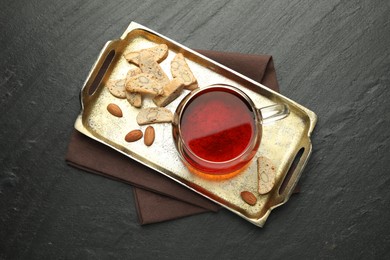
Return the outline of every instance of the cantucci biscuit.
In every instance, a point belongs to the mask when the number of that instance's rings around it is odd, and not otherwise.
[[[126,91],[126,98],[131,105],[135,107],[140,108],[142,105],[142,95],[139,93],[132,92]]]
[[[150,74],[145,73],[141,73],[137,75],[126,79],[126,89],[128,92],[144,94],[160,95],[164,93],[163,92],[161,85],[156,82],[155,77]]]
[[[272,163],[271,160],[266,157],[262,156],[261,156],[257,159],[258,179],[258,192],[261,194],[265,194],[271,191],[274,186],[276,177],[276,171],[275,167]]]
[[[171,64],[171,73],[173,77],[173,78],[177,78],[183,81],[186,89],[191,90],[195,90],[198,86],[198,85],[197,81],[184,58],[183,54],[179,53],[172,59]]]
[[[133,77],[141,73],[142,73],[141,69],[137,67],[138,68],[136,68],[129,70],[126,76],[126,78]]]
[[[123,98],[123,99],[127,97],[126,94],[126,79],[120,79],[116,80],[111,80],[107,81],[106,86],[109,90],[111,94],[118,98]],[[141,71],[139,68],[135,68],[128,71],[126,78],[134,76],[141,73]]]
[[[111,94],[116,97],[119,98],[126,98],[125,79],[120,79],[118,80],[111,80],[107,81],[106,86]]]
[[[153,75],[156,80],[161,86],[162,87],[167,84],[168,84],[170,80],[161,67],[150,52],[142,51],[141,52],[139,58],[139,66],[142,72],[148,74]]]
[[[161,107],[150,107],[148,108],[142,108],[138,114],[136,118],[136,120],[139,125],[143,125],[157,123],[167,123],[172,122],[173,118],[173,113],[169,110],[167,108]]]
[[[163,87],[163,95],[154,96],[153,101],[157,106],[162,107],[166,106],[170,103],[180,95],[184,87],[184,85],[182,81],[178,79],[173,79],[172,81]]]
[[[165,59],[168,55],[168,46],[165,44],[159,44],[159,45],[149,48],[138,51],[126,53],[124,56],[127,61],[137,65],[139,65],[139,61],[140,53],[143,52],[149,52],[154,58],[155,62],[160,62]]]
[[[135,52],[131,52],[124,54],[125,59],[129,62],[134,63],[132,64],[138,65],[139,61],[139,57],[140,53],[139,51]]]
[[[140,93],[132,92],[127,91],[125,87],[125,94],[126,98],[131,105],[138,108],[142,106],[142,96]],[[141,73],[141,71],[139,68],[135,68],[128,71],[126,78],[127,79],[128,79],[137,75]]]

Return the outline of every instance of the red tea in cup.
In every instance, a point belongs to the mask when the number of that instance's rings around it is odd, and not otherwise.
[[[250,144],[254,136],[255,120],[254,113],[248,105],[239,97],[234,94],[227,91],[214,89],[202,93],[190,102],[186,107],[183,112],[180,124],[182,137],[187,147],[197,156],[207,161],[220,162],[232,160],[243,153]]]
[[[225,174],[236,170],[246,164],[252,158],[244,155],[254,153],[258,146],[258,141],[259,137],[257,134],[259,126],[256,121],[255,111],[245,98],[236,92],[226,88],[212,87],[199,92],[189,99],[182,111],[180,117],[180,133],[183,151],[182,155],[187,162],[195,168],[203,172],[215,174]]]
[[[176,110],[173,125],[173,134],[178,151],[183,161],[189,169],[193,172],[218,176],[238,173],[249,163],[256,153],[259,146],[262,134],[262,118],[261,111],[257,109],[251,99],[243,92],[235,87],[219,84],[192,91],[190,94],[183,99]]]

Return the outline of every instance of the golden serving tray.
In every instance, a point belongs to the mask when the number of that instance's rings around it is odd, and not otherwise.
[[[287,202],[297,183],[311,153],[312,147],[310,136],[318,119],[312,111],[251,79],[224,66],[172,40],[137,23],[132,22],[120,38],[106,43],[88,76],[81,91],[81,98],[82,110],[75,123],[75,128],[83,134],[108,146],[145,165],[219,204],[257,226],[262,227],[272,209]],[[177,152],[172,135],[172,127],[170,123],[154,124],[156,138],[153,146],[145,146],[142,140],[131,143],[125,142],[124,137],[130,130],[137,129],[145,130],[146,126],[138,126],[136,119],[139,109],[130,105],[126,99],[119,99],[113,96],[104,85],[109,79],[120,79],[125,77],[128,70],[136,67],[124,59],[123,54],[129,52],[151,47],[163,43],[169,47],[169,56],[159,64],[170,77],[170,62],[177,52],[182,52],[200,87],[218,83],[228,84],[239,88],[249,95],[253,101],[261,107],[277,103],[283,103],[289,105],[290,113],[288,117],[274,123],[263,126],[263,135],[260,147],[255,157],[263,156],[269,159],[276,169],[276,179],[274,187],[268,194],[261,195],[257,192],[258,182],[257,163],[255,159],[250,164],[242,173],[230,179],[222,180],[212,180],[190,173],[181,161]],[[254,206],[250,206],[241,199],[240,193],[245,190],[252,192],[257,198],[257,202]],[[106,107],[110,103],[115,103],[121,107],[124,115],[121,119],[109,114]],[[173,112],[182,98],[190,92],[184,90],[180,97],[166,107]],[[143,107],[155,106],[151,99],[146,98],[143,102]]]

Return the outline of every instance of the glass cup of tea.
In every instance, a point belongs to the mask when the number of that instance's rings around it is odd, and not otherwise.
[[[288,106],[284,104],[277,104],[261,108],[257,107],[247,94],[235,87],[223,84],[215,84],[192,91],[182,100],[175,111],[172,125],[174,141],[182,161],[191,172],[205,177],[222,179],[231,177],[242,171],[250,162],[258,150],[262,136],[262,125],[288,116],[289,112]]]

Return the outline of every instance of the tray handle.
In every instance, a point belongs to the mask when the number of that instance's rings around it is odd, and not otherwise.
[[[309,137],[303,139],[300,146],[296,149],[295,156],[292,161],[289,167],[285,176],[278,189],[278,195],[277,204],[283,204],[288,201],[295,188],[306,165],[311,153],[312,149],[312,145]]]
[[[89,74],[86,79],[82,88],[81,95],[82,93],[81,100],[81,104],[83,108],[83,101],[90,100],[97,91],[103,79],[110,67],[110,66],[114,61],[118,54],[116,50],[116,47],[119,41],[118,40],[114,41],[109,41],[105,44],[100,53],[96,61],[90,70]]]

